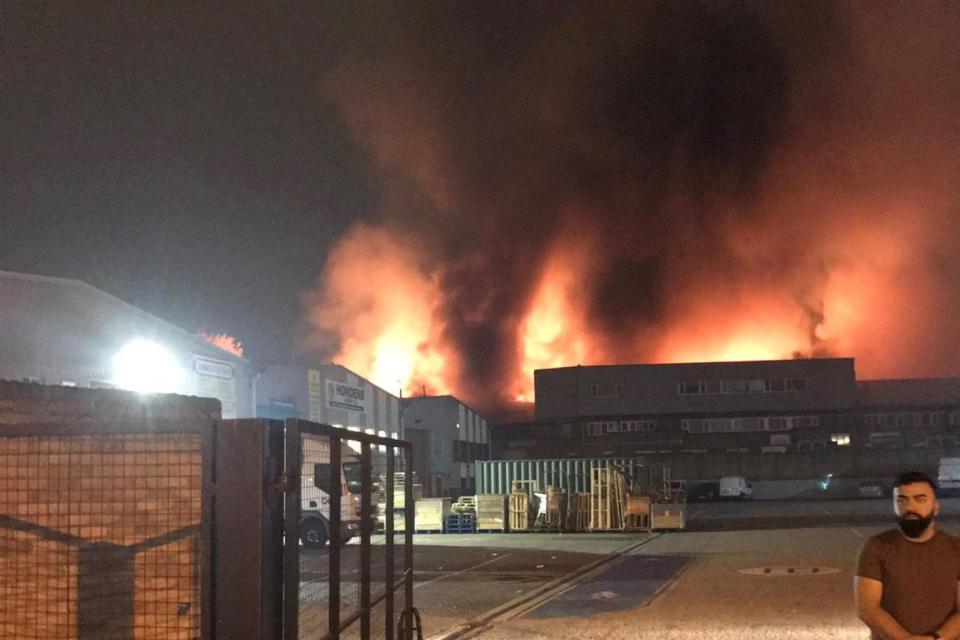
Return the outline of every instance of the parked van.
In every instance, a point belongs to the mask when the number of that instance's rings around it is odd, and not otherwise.
[[[722,498],[731,498],[744,499],[752,497],[753,493],[753,489],[749,482],[742,476],[725,476],[720,478],[719,489],[719,496]]]

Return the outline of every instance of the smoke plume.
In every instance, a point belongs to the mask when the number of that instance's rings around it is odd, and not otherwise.
[[[384,197],[382,222],[358,227],[335,250],[307,303],[312,330],[308,347],[369,376],[385,387],[453,393],[483,409],[531,396],[533,368],[584,363],[693,361],[855,355],[860,377],[958,375],[960,250],[960,38],[960,8],[955,4],[689,2],[621,3],[429,3],[366,22],[325,80],[324,91],[380,175]]]

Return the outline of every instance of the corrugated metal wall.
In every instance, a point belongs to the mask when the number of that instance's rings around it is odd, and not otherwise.
[[[649,480],[649,470],[642,457],[621,457],[619,458],[575,458],[561,459],[477,461],[476,466],[477,486],[477,494],[505,494],[510,492],[512,480],[536,480],[538,491],[544,491],[546,485],[560,486],[564,491],[590,492],[591,468],[604,468],[612,464],[616,465],[638,480],[645,482]]]

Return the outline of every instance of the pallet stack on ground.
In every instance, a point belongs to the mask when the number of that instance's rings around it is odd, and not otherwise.
[[[396,472],[394,476],[394,531],[399,532],[405,531],[405,512],[404,508],[406,495],[405,488],[405,472]],[[377,495],[377,524],[379,532],[385,530],[385,516],[387,508],[386,501],[386,478],[381,475],[380,482],[381,489]],[[412,490],[414,503],[423,498],[423,485],[418,483],[414,472]]]
[[[514,480],[512,484],[512,490],[509,496],[509,512],[510,518],[509,531],[527,531],[531,530],[535,521],[538,509],[537,500],[535,496],[536,486],[535,481]]]
[[[567,494],[567,505],[564,523],[564,530],[572,532],[587,530],[589,525],[590,511],[590,493],[574,493]]]
[[[451,505],[451,509],[454,514],[459,514],[472,515],[476,516],[477,512],[477,496],[468,495],[464,495]]]
[[[444,532],[450,534],[456,534],[477,533],[477,521],[476,516],[469,514],[460,514],[454,513],[446,517]]]
[[[650,529],[650,496],[636,496],[628,495],[626,501],[625,524],[625,529]]]
[[[624,524],[626,491],[624,475],[612,468],[592,468],[590,500],[590,530],[623,530]]]
[[[415,526],[417,532],[442,532],[447,518],[451,513],[451,498],[447,497],[443,498],[428,498],[417,501],[415,512]]]
[[[504,494],[494,494],[490,495],[476,495],[476,504],[477,518],[476,527],[478,531],[504,531],[508,522],[507,515],[507,496]]]

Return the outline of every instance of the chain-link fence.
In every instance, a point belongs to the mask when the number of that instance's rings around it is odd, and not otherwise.
[[[6,435],[0,429],[0,636],[25,640],[75,639],[80,640],[192,640],[202,637],[201,598],[202,436],[189,433],[149,434],[140,433],[21,435]]]

